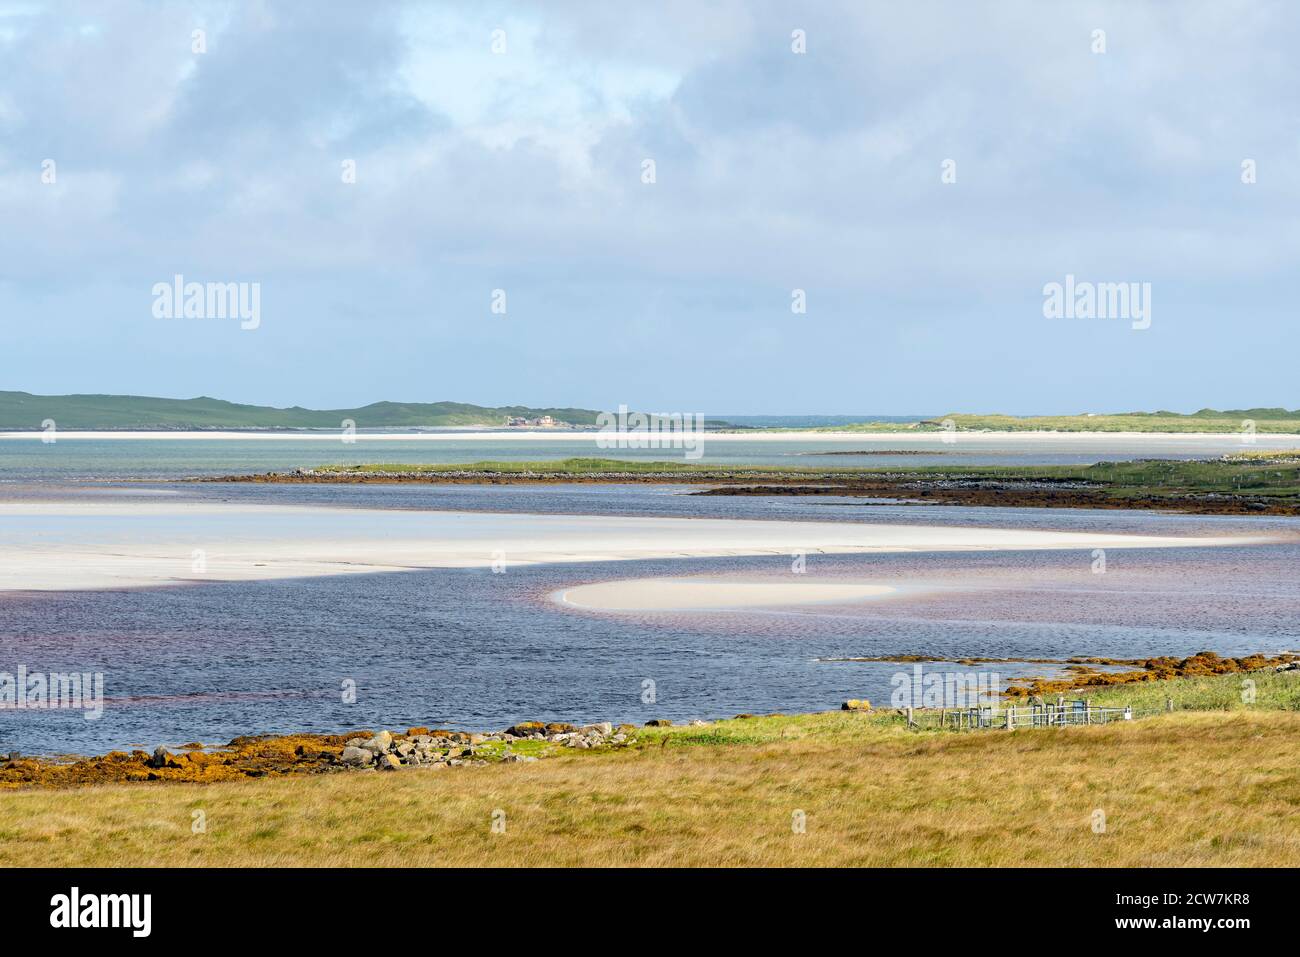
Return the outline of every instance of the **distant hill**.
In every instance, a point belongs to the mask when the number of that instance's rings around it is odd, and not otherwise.
[[[531,419],[547,416],[572,425],[595,425],[599,411],[569,408],[536,408],[517,406],[492,408],[453,402],[419,403],[378,402],[355,409],[315,410],[300,407],[282,408],[241,404],[205,397],[185,399],[111,395],[40,396],[22,392],[0,391],[0,431],[40,431],[43,420],[52,419],[59,430],[167,430],[171,431],[241,429],[339,429],[344,419],[352,419],[360,429],[478,426],[501,427],[512,417]]]

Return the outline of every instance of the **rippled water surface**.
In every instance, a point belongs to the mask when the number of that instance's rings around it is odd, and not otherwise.
[[[575,611],[556,604],[552,593],[574,584],[622,578],[711,574],[748,581],[790,581],[791,556],[581,564],[490,570],[437,570],[273,582],[193,585],[155,590],[0,596],[0,671],[103,671],[108,700],[102,720],[86,721],[75,711],[0,711],[0,750],[98,752],[113,747],[224,741],[237,734],[426,725],[490,729],[528,718],[631,721],[834,708],[847,696],[887,702],[896,664],[827,661],[823,658],[911,653],[958,657],[1149,656],[1212,649],[1227,655],[1300,646],[1300,524],[1292,520],[1141,513],[871,505],[852,499],[727,498],[690,496],[686,489],[642,486],[277,487],[155,484],[102,488],[91,493],[364,507],[763,518],[977,525],[1179,535],[1268,533],[1277,543],[1242,547],[1111,551],[1100,575],[1088,551],[808,556],[805,580],[866,580],[896,586],[898,595],[856,604],[727,612],[618,614]],[[75,468],[61,478],[67,495],[87,496]],[[995,666],[1004,679],[1042,672],[1042,666]],[[340,693],[346,681],[356,682],[357,701],[346,705]],[[653,682],[655,702],[642,702],[647,680]],[[48,480],[36,491],[54,494]]]

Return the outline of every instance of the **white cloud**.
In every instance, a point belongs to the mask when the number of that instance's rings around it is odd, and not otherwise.
[[[1300,233],[1289,212],[1300,195],[1293,113],[1300,17],[1284,4],[1198,1],[1172,9],[1115,2],[1083,5],[819,3],[798,11],[773,3],[387,4],[375,9],[254,4],[0,4],[0,213],[22,228],[0,232],[0,279],[10,281],[10,308],[40,309],[51,288],[127,290],[97,316],[82,359],[89,372],[114,348],[99,330],[139,321],[128,289],[174,271],[258,280],[300,309],[277,319],[306,341],[324,321],[355,325],[382,288],[383,310],[368,323],[375,342],[461,328],[467,354],[448,375],[498,375],[523,383],[533,350],[502,351],[505,334],[472,326],[484,288],[513,283],[512,305],[553,331],[566,350],[608,355],[649,329],[685,330],[707,348],[737,348],[748,314],[807,286],[815,306],[804,326],[756,313],[743,353],[757,368],[819,347],[807,329],[852,343],[867,315],[895,333],[870,337],[876,359],[901,369],[911,348],[958,368],[974,344],[1025,331],[1017,317],[1044,282],[1070,271],[1160,281],[1163,301],[1226,316],[1245,288],[1286,287],[1300,257]],[[1040,362],[1067,341],[1047,330],[1017,347]],[[1205,323],[1192,314],[1161,334],[1190,349]],[[273,358],[230,355],[230,374],[252,376]],[[1295,343],[1294,328],[1254,309],[1274,341]],[[752,388],[764,375],[724,372],[720,390]],[[141,371],[167,352],[132,337]],[[1238,182],[1239,162],[1248,155],[1260,163],[1257,186]],[[192,55],[188,37],[197,24],[209,29],[209,53]],[[59,161],[58,190],[39,184],[39,162]],[[1090,30],[1107,29],[1108,53],[1089,52]],[[808,54],[790,53],[792,28],[807,30]],[[319,356],[325,364],[351,361],[365,345]],[[940,161],[957,160],[958,183],[940,184]],[[640,162],[655,158],[659,182],[640,183]],[[340,182],[341,160],[357,161],[357,184]],[[505,29],[508,53],[491,53],[491,30]],[[828,374],[817,387],[849,391]]]

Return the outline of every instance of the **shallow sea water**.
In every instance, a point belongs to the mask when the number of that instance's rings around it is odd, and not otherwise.
[[[967,525],[1183,535],[1269,533],[1277,543],[1225,548],[1111,550],[1099,575],[1087,550],[807,557],[806,581],[866,581],[899,587],[898,595],[851,604],[683,613],[598,613],[561,607],[552,595],[576,584],[614,579],[707,574],[747,581],[790,581],[793,556],[600,563],[491,570],[435,570],[271,582],[192,585],[137,591],[0,596],[0,670],[104,672],[107,701],[102,719],[87,722],[78,711],[0,711],[0,751],[93,753],[116,747],[225,741],[238,734],[430,725],[471,729],[500,728],[521,719],[633,721],[831,709],[850,696],[888,704],[892,676],[911,666],[821,660],[836,657],[926,653],[950,658],[1185,655],[1204,649],[1233,654],[1300,647],[1300,521],[1108,511],[1009,509],[863,504],[861,500],[703,497],[662,486],[368,486],[84,485],[89,474],[73,470],[54,481],[26,482],[22,496],[138,495],[370,508],[451,509],[568,514],[661,515]],[[995,665],[1002,680],[1043,672],[1043,665]],[[356,703],[343,702],[344,682],[356,682]],[[642,700],[652,681],[655,701]]]

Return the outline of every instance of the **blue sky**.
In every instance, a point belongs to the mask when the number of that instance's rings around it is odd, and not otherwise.
[[[1059,412],[1297,405],[1295,281],[1300,274],[1300,11],[1285,3],[782,3],[544,4],[0,3],[0,389],[216,396],[246,402],[340,408],[382,399],[750,413]],[[1136,331],[1123,321],[1045,319],[1042,287],[1070,275],[1095,282],[1150,282],[1152,327]],[[223,319],[157,320],[150,289],[180,273],[189,281],[260,283],[261,324],[253,331]],[[506,290],[506,315],[490,311],[493,289]],[[807,313],[791,312],[793,289],[806,290]],[[807,53],[791,52],[793,30],[805,31]],[[1242,183],[1244,159],[1256,161],[1257,182]],[[940,180],[946,159],[956,161],[956,183]],[[641,182],[644,160],[654,159],[656,182]],[[356,182],[343,183],[343,161],[356,161]],[[193,53],[193,30],[203,30],[207,52]]]

